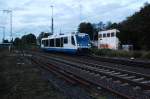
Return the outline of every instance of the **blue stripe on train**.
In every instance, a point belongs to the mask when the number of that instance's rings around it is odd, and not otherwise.
[[[61,52],[73,54],[76,54],[77,50],[75,49],[69,49],[57,48],[42,48],[44,51],[49,52]]]

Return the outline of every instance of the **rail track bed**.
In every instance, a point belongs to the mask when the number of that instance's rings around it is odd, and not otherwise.
[[[51,56],[55,56],[56,58],[56,56],[60,58],[67,59],[71,60],[69,59],[75,60],[82,61],[94,64],[94,65],[98,65],[97,64],[102,66],[113,67],[111,68],[116,68],[129,71],[140,73],[147,75],[150,75],[150,68],[146,68],[142,66],[137,66],[138,64],[133,63],[135,64],[134,67],[132,63],[132,65],[126,64],[124,62],[124,66],[123,64],[119,64],[116,62],[110,62],[109,59],[106,61],[101,60],[98,58],[95,59],[95,57],[90,55],[71,55],[54,53],[56,54],[52,53],[44,53],[49,56],[49,55]]]
[[[140,73],[138,73],[126,70],[122,70],[117,68],[110,67],[92,63],[93,62],[83,61],[79,59],[75,59],[66,57],[63,58],[56,55],[49,55],[33,52],[31,57],[32,61],[38,64],[42,64],[45,69],[47,69],[52,72],[56,73],[60,75],[66,80],[74,84],[79,83],[85,86],[89,87],[93,86],[92,87],[98,90],[101,88],[110,92],[120,97],[128,99],[150,99],[150,76]]]

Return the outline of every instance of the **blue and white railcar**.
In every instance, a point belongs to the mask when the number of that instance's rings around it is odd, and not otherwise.
[[[80,52],[78,51],[87,50],[91,47],[89,35],[85,33],[81,33],[75,34],[74,32],[74,34],[58,35],[52,35],[46,38],[42,38],[41,43],[41,48],[45,51],[49,51],[62,52],[74,54]]]

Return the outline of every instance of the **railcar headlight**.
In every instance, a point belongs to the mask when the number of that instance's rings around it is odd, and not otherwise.
[[[88,44],[88,46],[91,46],[91,44]]]

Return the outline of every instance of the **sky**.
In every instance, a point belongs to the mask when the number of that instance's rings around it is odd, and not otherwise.
[[[80,22],[86,22],[97,23],[101,21],[106,22],[110,21],[113,22],[120,22],[124,20],[129,16],[140,10],[141,6],[142,8],[145,2],[146,2],[150,3],[150,0],[0,0],[0,26],[0,27],[3,26],[7,29],[5,29],[6,33],[6,38],[9,39],[10,35],[10,13],[5,13],[1,10],[8,10],[6,9],[12,10],[13,14],[13,37],[20,37],[28,33],[33,33],[37,36],[38,36],[40,32],[44,31],[45,32],[50,32],[51,20],[51,7],[49,6],[53,5],[54,7],[53,15],[54,17],[54,33],[59,35],[60,31],[63,33],[70,33],[76,31]],[[2,28],[0,28],[0,39],[1,40],[3,36]]]

